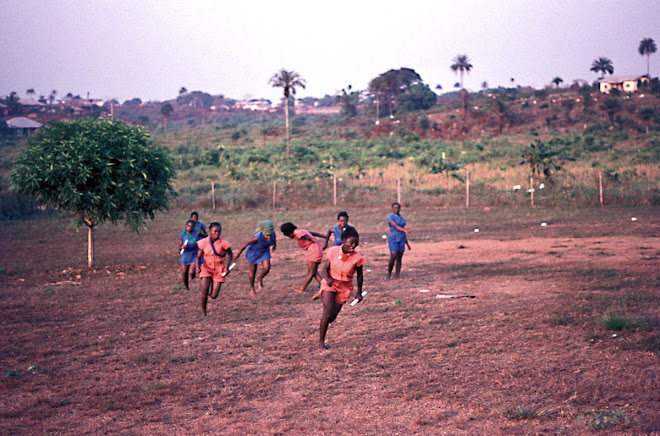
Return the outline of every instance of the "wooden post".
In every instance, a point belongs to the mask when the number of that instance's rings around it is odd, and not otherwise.
[[[400,176],[397,176],[397,203],[401,204],[401,193],[400,184],[401,186],[400,180]]]
[[[600,201],[600,205],[603,206],[603,194],[602,175],[602,171],[599,171],[599,189]]]
[[[212,207],[214,211],[216,208],[215,190],[214,186],[214,182],[213,180],[211,184],[212,194]]]
[[[333,173],[333,206],[337,206],[337,177],[336,173],[337,172]]]
[[[530,176],[530,191],[531,205],[533,208],[534,204],[534,195],[533,180],[533,176],[534,175]]]
[[[469,176],[470,174],[468,170],[466,173],[466,208],[469,208],[469,191],[470,181]]]
[[[275,210],[276,206],[276,180],[274,180],[273,183],[273,189],[272,206],[273,210]]]

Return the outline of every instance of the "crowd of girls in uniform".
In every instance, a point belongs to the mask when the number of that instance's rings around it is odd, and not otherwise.
[[[326,349],[325,338],[329,324],[333,322],[346,302],[355,299],[357,304],[363,297],[363,266],[366,259],[355,250],[359,244],[359,235],[356,229],[348,223],[349,217],[346,212],[339,212],[336,225],[328,229],[327,233],[319,233],[299,228],[291,222],[282,223],[280,230],[283,235],[296,241],[305,254],[308,273],[301,287],[294,287],[294,291],[302,293],[314,279],[319,283],[319,290],[312,298],[322,300],[323,310],[320,322],[319,349]],[[222,228],[220,223],[214,222],[207,227],[200,221],[198,212],[193,212],[180,236],[181,276],[184,287],[189,289],[189,279],[198,275],[201,280],[201,312],[206,316],[208,298],[217,299],[222,285],[234,266],[234,257],[238,261],[244,251],[248,266],[249,295],[256,297],[255,280],[258,290],[264,289],[263,281],[271,267],[271,252],[277,249],[275,226],[271,220],[259,221],[255,234],[243,244],[235,257],[229,242],[221,237]],[[399,278],[402,259],[406,246],[410,249],[407,238],[406,220],[400,215],[401,205],[395,202],[387,219],[390,230],[388,241],[390,251],[387,278],[390,279],[394,268],[395,278]],[[325,239],[323,247],[316,238]],[[357,289],[352,285],[356,278]],[[323,253],[326,249],[325,261]]]

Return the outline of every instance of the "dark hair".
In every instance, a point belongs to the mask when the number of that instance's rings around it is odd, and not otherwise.
[[[222,230],[221,224],[218,222],[212,222],[209,226],[209,231],[215,227],[219,228],[220,233]]]
[[[357,238],[359,241],[359,235],[357,231],[354,227],[347,227],[342,233],[341,239],[344,240],[353,237]]]
[[[349,218],[347,212],[343,211],[341,212],[339,212],[337,216],[337,220],[338,220],[342,217],[346,217],[347,221]]]
[[[193,211],[190,216],[192,218],[194,216],[200,217],[199,216],[199,215],[197,211]]]
[[[190,222],[191,223],[194,225],[196,224],[194,220],[188,220],[186,223],[187,226]]]
[[[285,235],[291,235],[297,228],[294,224],[290,222],[287,222],[281,225],[281,232]]]
[[[392,203],[391,207],[394,207],[394,205],[399,205],[397,206],[401,207],[401,204],[397,202],[393,202],[395,203]]]

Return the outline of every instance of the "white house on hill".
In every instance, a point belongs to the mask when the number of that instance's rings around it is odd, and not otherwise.
[[[601,79],[600,84],[600,92],[609,94],[612,89],[617,89],[622,92],[637,92],[639,83],[649,83],[649,78],[645,75],[639,75],[635,76],[615,76]]]

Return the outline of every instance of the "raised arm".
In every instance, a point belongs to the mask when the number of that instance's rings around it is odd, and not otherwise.
[[[242,253],[248,246],[253,244],[257,242],[258,241],[257,237],[253,237],[245,243],[240,249],[236,256],[238,258],[240,258],[240,256]]]
[[[330,238],[333,234],[333,228],[330,228],[326,236],[324,236],[326,240],[326,241],[323,247],[324,251],[328,246]]]

